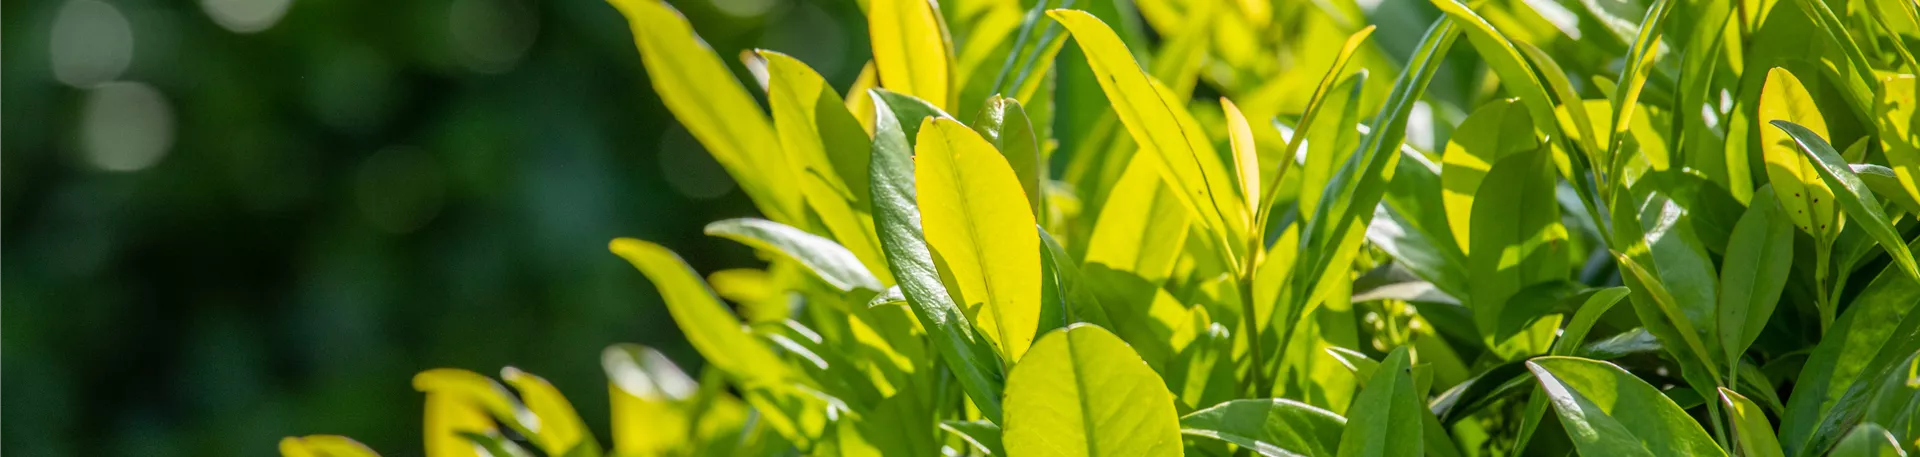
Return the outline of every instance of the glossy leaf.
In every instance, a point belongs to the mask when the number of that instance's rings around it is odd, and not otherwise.
[[[683,445],[688,438],[692,424],[681,408],[695,395],[698,384],[662,353],[652,348],[633,344],[619,344],[607,348],[602,355],[602,366],[609,380],[611,426],[614,452],[620,454],[654,454],[667,452]]]
[[[1007,382],[1003,441],[1011,456],[1142,456],[1183,455],[1181,437],[1173,400],[1158,375],[1148,368],[1128,345],[1102,327],[1080,324],[1043,336],[1012,370]]]
[[[527,409],[537,420],[537,438],[533,440],[539,447],[551,455],[599,455],[600,447],[570,402],[548,380],[512,367],[502,369],[501,378],[519,393]]]
[[[609,249],[632,264],[653,281],[669,311],[691,345],[703,355],[709,363],[738,378],[766,382],[787,378],[789,374],[788,366],[769,348],[749,334],[688,265],[676,254],[657,244],[629,238],[620,238],[610,242]]]
[[[1784,121],[1774,121],[1773,125],[1788,134],[1806,156],[1814,161],[1813,168],[1826,185],[1835,190],[1834,194],[1846,210],[1848,215],[1859,223],[1887,252],[1898,266],[1914,278],[1920,279],[1920,269],[1900,233],[1893,227],[1892,222],[1884,213],[1881,205],[1874,195],[1824,139],[1805,127]]]
[[[1494,164],[1472,203],[1472,232],[1468,250],[1470,299],[1476,322],[1483,334],[1497,338],[1496,326],[1509,299],[1526,286],[1564,278],[1566,274],[1564,247],[1568,236],[1560,222],[1559,203],[1554,197],[1552,164],[1547,153],[1543,150],[1509,156]]]
[[[873,49],[874,62],[880,86],[891,91],[921,99],[942,110],[953,108],[957,94],[953,64],[955,51],[937,4],[931,0],[871,0],[867,13],[867,23]]]
[[[1034,132],[1034,127],[1018,101],[996,95],[986,100],[972,127],[1003,156],[1016,175],[1033,214],[1037,218],[1046,214],[1043,208],[1042,183],[1048,179],[1046,166],[1039,141]]]
[[[1422,417],[1432,414],[1423,405],[1422,394],[1416,392],[1410,359],[1405,347],[1394,349],[1371,375],[1350,409],[1348,425],[1342,433],[1337,455],[1341,457],[1372,457],[1418,455],[1424,447],[1422,436]]]
[[[1793,257],[1793,227],[1778,205],[1771,187],[1767,185],[1755,193],[1746,212],[1735,226],[1719,276],[1718,332],[1727,366],[1735,366],[1741,355],[1757,339],[1771,317],[1788,280]]]
[[[1292,400],[1275,398],[1234,400],[1193,412],[1181,418],[1180,423],[1184,434],[1229,442],[1267,457],[1319,456],[1333,456],[1338,450],[1346,419],[1329,411]]]
[[[709,223],[705,229],[706,234],[731,239],[764,251],[775,253],[797,261],[828,284],[843,292],[861,289],[878,292],[884,288],[854,254],[834,241],[779,223],[762,219],[742,218],[725,220]]]
[[[1736,443],[1741,455],[1752,457],[1785,457],[1773,432],[1772,425],[1758,405],[1730,389],[1722,387],[1719,391],[1720,400],[1730,413]]]
[[[659,0],[612,0],[613,5],[627,17],[642,59],[661,101],[742,187],[764,214],[775,221],[794,222],[798,220],[800,193],[790,191],[795,184],[768,117],[718,56],[697,36],[681,13]]]
[[[1908,454],[1902,450],[1901,445],[1895,436],[1883,427],[1872,423],[1866,423],[1855,427],[1852,431],[1848,433],[1828,455],[1832,457],[1904,457]]]
[[[1760,137],[1766,165],[1766,173],[1787,216],[1798,228],[1820,240],[1830,240],[1841,230],[1835,209],[1834,192],[1821,178],[1809,156],[1801,153],[1795,139],[1786,131],[1764,125],[1779,119],[1800,125],[1823,138],[1828,135],[1828,127],[1806,89],[1793,74],[1784,69],[1776,68],[1769,70],[1760,101]]]
[[[969,319],[948,293],[922,231],[922,223],[915,184],[914,141],[923,123],[920,119],[931,117],[950,118],[931,105],[914,98],[882,90],[874,90],[873,95],[877,109],[871,167],[875,222],[888,265],[919,322],[927,329],[929,337],[942,360],[953,372],[966,393],[990,421],[1001,418],[1000,398],[1004,380],[1004,368],[991,345],[975,333]]]
[[[951,119],[929,118],[921,127],[915,149],[917,196],[927,243],[944,262],[958,289],[950,291],[1007,363],[1016,362],[1032,343],[1038,325],[1041,288],[1039,242],[1034,219],[1025,204],[1017,175],[993,146],[967,127]]]
[[[1527,362],[1550,400],[1569,436],[1582,455],[1630,456],[1635,455],[1658,456],[1677,455],[1704,456],[1727,455],[1689,415],[1659,390],[1611,363],[1569,357],[1549,356]]]
[[[1172,97],[1161,83],[1141,70],[1128,49],[1106,24],[1082,10],[1053,10],[1048,13],[1068,29],[1086,56],[1120,119],[1143,153],[1157,155],[1162,163],[1167,185],[1174,189],[1191,211],[1199,215],[1204,226],[1221,234],[1220,240],[1240,240],[1250,217],[1239,188],[1211,144],[1181,103]]]

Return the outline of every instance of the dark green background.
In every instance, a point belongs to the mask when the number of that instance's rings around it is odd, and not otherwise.
[[[599,0],[429,0],[411,1],[293,0],[283,17],[264,31],[237,34],[216,22],[200,0],[27,0],[0,6],[4,75],[0,170],[0,355],[0,449],[13,456],[147,456],[270,455],[281,435],[329,433],[353,436],[389,455],[418,455],[421,398],[408,381],[423,368],[460,367],[491,375],[510,364],[547,377],[567,393],[604,443],[607,399],[598,354],[610,343],[635,342],[658,346],[689,367],[697,363],[645,278],[605,249],[611,237],[633,236],[665,243],[702,271],[758,265],[749,250],[699,234],[707,221],[752,214],[751,206],[654,96],[623,17]],[[868,57],[863,19],[853,1],[675,0],[697,29],[725,58],[754,46],[783,51],[807,61],[844,89]],[[144,138],[89,119],[118,114],[90,108],[108,92],[141,84],[160,94],[172,124],[164,156],[142,170],[108,171],[90,160],[89,134],[111,139]],[[69,84],[56,77],[55,35],[62,12],[78,1],[87,12],[109,4],[131,31],[131,63],[102,83]]]

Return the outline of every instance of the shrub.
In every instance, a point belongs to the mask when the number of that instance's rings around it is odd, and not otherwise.
[[[766,110],[675,10],[656,0],[613,0],[631,23],[641,57],[663,102],[736,180],[766,218],[715,221],[706,232],[757,248],[770,265],[701,278],[670,250],[642,240],[615,239],[609,248],[650,279],[706,367],[690,375],[650,348],[617,344],[603,354],[613,405],[611,448],[604,450],[563,396],[539,377],[507,367],[502,384],[467,370],[431,369],[413,380],[426,397],[428,455],[1270,455],[1904,455],[1920,442],[1920,273],[1913,258],[1920,142],[1914,116],[1920,66],[1907,47],[1920,28],[1912,1],[1545,2],[1432,0],[1438,10],[1329,2],[1137,0],[1150,40],[1114,1],[1061,10],[1071,2],[869,0],[873,61],[844,97],[803,62],[770,50],[743,55],[764,90]],[[349,439],[319,436],[284,440],[283,455],[372,455]]]

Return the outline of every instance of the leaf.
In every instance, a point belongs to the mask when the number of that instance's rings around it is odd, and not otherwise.
[[[1625,60],[1626,65],[1622,68],[1618,84],[1609,99],[1614,110],[1612,144],[1608,146],[1608,158],[1621,153],[1621,145],[1626,142],[1626,134],[1632,123],[1632,119],[1639,105],[1638,101],[1644,88],[1648,74],[1651,72],[1661,41],[1662,24],[1670,11],[1674,2],[1670,0],[1655,0],[1641,22],[1638,33]],[[1619,170],[1608,170],[1615,173]]]
[[[1260,195],[1260,178],[1259,155],[1255,146],[1253,134],[1244,113],[1229,99],[1221,97],[1223,111],[1227,119],[1228,134],[1234,159],[1234,171],[1240,186],[1241,194],[1249,204],[1255,203],[1255,198]],[[1248,214],[1256,214],[1260,209],[1256,207],[1248,207]],[[1256,232],[1264,228],[1249,226],[1249,233]]]
[[[875,134],[870,168],[876,225],[889,267],[919,322],[924,326],[942,361],[952,370],[965,392],[988,420],[999,421],[1001,416],[1000,400],[1004,377],[1003,365],[990,345],[982,338],[977,338],[967,316],[948,294],[922,231],[921,214],[916,195],[913,143],[925,117],[949,118],[927,102],[876,88],[872,93],[876,106]]]
[[[959,289],[953,291],[968,314],[1008,363],[1016,362],[1032,343],[1038,325],[1041,287],[1039,243],[1033,216],[1024,205],[1017,176],[991,145],[967,127],[950,119],[931,118],[923,122],[915,148],[917,193],[927,242],[942,259]]]
[[[1239,188],[1202,130],[1180,103],[1156,79],[1142,71],[1121,39],[1100,20],[1083,11],[1056,9],[1048,13],[1072,33],[1122,122],[1143,152],[1160,157],[1166,182],[1181,197],[1180,201],[1200,217],[1203,226],[1215,232],[1219,241],[1243,239],[1250,216]],[[1223,247],[1232,259],[1240,246],[1233,243]]]
[[[1582,455],[1628,456],[1633,455],[1657,456],[1678,455],[1705,456],[1726,454],[1689,415],[1659,390],[1611,363],[1561,356],[1535,358],[1527,363],[1549,398],[1569,436]]]
[[[1422,416],[1432,414],[1424,408],[1421,394],[1416,392],[1408,353],[1405,347],[1395,348],[1369,377],[1364,388],[1349,409],[1348,425],[1341,435],[1337,455],[1341,457],[1370,457],[1419,455],[1423,448],[1422,435],[1423,429]]]
[[[1730,389],[1723,387],[1719,389],[1720,399],[1730,413],[1735,442],[1741,455],[1751,457],[1784,457],[1778,441],[1773,434],[1772,427],[1765,414],[1758,405]]]
[[[1908,455],[1902,450],[1899,442],[1895,436],[1883,427],[1872,423],[1865,423],[1857,426],[1843,438],[1828,456],[1833,457],[1904,457]]]
[[[1814,163],[1796,147],[1796,140],[1786,131],[1762,126],[1760,134],[1769,182],[1773,185],[1779,202],[1794,225],[1827,245],[1840,230],[1833,192],[1821,178]],[[1777,67],[1768,71],[1760,102],[1759,119],[1762,123],[1784,120],[1803,126],[1823,138],[1829,129],[1804,86],[1787,70]]]
[[[789,378],[788,366],[770,349],[750,335],[689,266],[676,254],[657,244],[629,238],[617,238],[610,243],[609,249],[632,264],[654,283],[669,311],[691,345],[710,363],[738,379],[767,382]]]
[[[1813,168],[1826,185],[1840,191],[1834,193],[1850,217],[1859,222],[1869,235],[1879,242],[1901,269],[1914,278],[1920,279],[1920,269],[1899,232],[1894,227],[1874,195],[1824,139],[1805,127],[1777,119],[1772,125],[1787,133],[1803,152],[1817,164]]]
[[[1545,86],[1535,75],[1513,43],[1482,16],[1476,13],[1460,0],[1431,0],[1438,7],[1460,27],[1474,48],[1500,80],[1504,88],[1510,93],[1516,94],[1534,122],[1531,126],[1549,137],[1559,136],[1556,123],[1543,121],[1553,118],[1553,105],[1548,97]]]
[[[842,97],[814,70],[793,57],[773,51],[759,50],[757,56],[765,61],[768,74],[768,100],[782,148],[793,165],[806,203],[819,217],[824,229],[869,270],[885,270],[877,241],[872,231],[870,193],[867,172],[869,159],[867,133],[844,106]]]
[[[1550,157],[1545,150],[1509,156],[1492,166],[1472,203],[1472,231],[1468,251],[1470,299],[1476,322],[1483,335],[1498,340],[1497,324],[1509,299],[1526,286],[1565,278],[1567,271],[1564,251],[1568,235],[1560,224],[1559,203],[1554,197],[1554,179]]]
[[[1920,76],[1905,74],[1890,77],[1883,82],[1875,104],[1876,123],[1883,152],[1900,188],[1904,190],[1905,201],[1920,201],[1920,121],[1920,86]],[[1900,200],[1894,192],[1875,191],[1890,199]]]
[[[879,280],[869,273],[859,258],[833,240],[811,234],[796,228],[768,220],[749,218],[718,220],[705,227],[705,234],[734,240],[763,251],[777,253],[798,262],[829,285],[844,293],[860,289],[879,292],[884,289]]]
[[[1837,419],[1847,416],[1857,418],[1864,414],[1858,403],[1866,400],[1866,386],[1876,373],[1887,371],[1892,363],[1920,346],[1920,315],[1912,312],[1920,303],[1920,283],[1890,264],[1848,305],[1810,355],[1795,379],[1794,391],[1787,399],[1787,410],[1781,417],[1780,438],[1790,456],[1817,453],[1847,430]]]
[[[1011,456],[1143,456],[1180,455],[1184,454],[1172,396],[1165,388],[1161,379],[1121,340],[1098,326],[1077,324],[1039,339],[1025,358],[1015,365],[1007,381],[1003,443]]]
[[[1088,265],[1099,264],[1138,275],[1150,282],[1159,283],[1170,275],[1175,263],[1183,256],[1192,217],[1156,170],[1160,166],[1144,154],[1135,154],[1113,187],[1089,235],[1081,241],[1085,244],[1083,262]]]
[[[519,393],[527,408],[537,420],[537,435],[532,441],[549,455],[579,455],[574,453],[583,452],[589,455],[600,455],[600,447],[570,402],[547,380],[513,367],[505,367],[500,377]]]
[[[1353,130],[1347,119],[1357,114],[1364,74],[1347,79],[1345,69],[1360,47],[1376,28],[1370,24],[1349,36],[1316,87],[1295,128],[1295,139],[1288,142],[1286,150],[1279,156],[1280,168],[1274,179],[1277,183],[1284,175],[1287,167],[1305,143],[1300,138],[1311,137],[1314,132],[1326,131],[1349,135]],[[1334,153],[1344,154],[1346,150],[1335,145],[1322,144],[1327,152],[1318,155],[1335,160],[1326,160],[1324,167],[1310,167],[1302,183],[1322,183],[1344,157],[1334,158]],[[1280,186],[1273,185],[1264,187],[1265,194],[1257,206],[1256,228],[1263,229],[1277,200]],[[1322,186],[1306,184],[1302,187],[1302,211],[1311,218]],[[1334,86],[1348,80],[1352,85],[1345,103],[1326,104],[1326,96],[1339,93]],[[1335,110],[1331,116],[1334,123],[1328,127],[1314,128],[1323,111],[1328,109]],[[1307,164],[1316,164],[1310,153]]]
[[[1065,36],[1044,13],[1049,10],[1061,7],[1063,3],[1071,0],[1046,0],[1037,2],[1025,13],[1010,52],[996,77],[993,93],[1008,95],[1023,104],[1034,104],[1036,94],[1055,60],[1056,56],[1065,43]]]
[[[1720,290],[1718,316],[1718,330],[1728,367],[1736,366],[1740,357],[1758,337],[1772,315],[1788,280],[1793,256],[1793,229],[1791,223],[1781,214],[1771,186],[1763,186],[1753,197],[1746,212],[1735,225],[1719,277]]]
[[[1274,398],[1233,400],[1188,414],[1180,419],[1183,434],[1225,441],[1267,457],[1330,456],[1338,450],[1341,434],[1347,422],[1345,418],[1326,410],[1292,400]]]
[[[301,437],[285,437],[277,444],[282,457],[378,457],[377,453],[359,442],[343,436],[333,435],[310,435]]]
[[[767,116],[716,54],[694,33],[684,16],[660,0],[612,0],[613,5],[626,16],[655,91],[669,110],[728,172],[765,215],[776,221],[795,222],[799,220],[801,194],[792,191],[793,182],[774,130]]]
[[[1321,200],[1316,211],[1320,216],[1308,222],[1301,231],[1297,264],[1303,267],[1294,269],[1289,286],[1293,295],[1287,302],[1295,304],[1276,316],[1283,323],[1291,323],[1334,289],[1330,283],[1348,280],[1346,273],[1371,221],[1375,207],[1385,193],[1390,170],[1397,164],[1413,107],[1439,68],[1440,58],[1457,37],[1458,31],[1449,20],[1434,21],[1409,62],[1408,71],[1398,78],[1384,108],[1369,125],[1375,126],[1356,156],[1350,159],[1329,184],[1329,192]],[[1291,325],[1287,325],[1280,341],[1290,341]]]
[[[1912,214],[1920,214],[1920,201],[1915,200],[1905,192],[1903,182],[1893,169],[1873,164],[1849,164],[1851,169],[1878,198],[1885,198],[1891,201],[1900,209]]]
[[[611,428],[615,454],[627,455],[655,455],[667,452],[683,445],[689,436],[691,424],[683,409],[683,404],[694,396],[699,385],[662,353],[652,348],[634,344],[616,344],[603,350],[601,362],[608,379],[610,394]]]
[[[977,450],[987,455],[1000,456],[1007,455],[1003,445],[1001,430],[998,425],[985,421],[967,421],[947,420],[940,423],[939,428],[952,433],[960,437],[971,445]]]
[[[955,94],[953,63],[955,52],[937,4],[931,0],[870,0],[867,12],[867,23],[873,49],[874,61],[881,87],[891,91],[921,99],[942,110],[954,108]]]
[[[1044,283],[1049,283],[1057,289],[1057,300],[1063,303],[1059,306],[1065,313],[1064,323],[1084,322],[1105,327],[1111,327],[1111,321],[1082,276],[1079,266],[1074,263],[1065,251],[1052,236],[1043,230],[1039,230],[1039,235],[1042,245],[1042,271]],[[1039,334],[1043,334],[1053,329],[1042,327]]]
[[[1535,151],[1540,145],[1533,135],[1532,119],[1511,99],[1486,104],[1477,109],[1455,129],[1442,154],[1441,178],[1443,202],[1454,240],[1470,256],[1471,213],[1475,197],[1483,180],[1492,167],[1506,157]]]
[[[1044,197],[1041,192],[1041,184],[1048,179],[1046,166],[1033,126],[1026,113],[1018,101],[996,95],[989,98],[984,104],[972,127],[1004,157],[1016,174],[1033,214],[1038,218],[1046,213],[1043,208]]]
[[[467,370],[440,368],[423,371],[415,375],[412,383],[415,390],[427,394],[426,407],[423,423],[426,453],[429,457],[478,456],[475,448],[462,434],[468,433],[483,434],[496,434],[495,420],[514,428],[523,435],[531,435],[532,431],[525,427],[523,419],[527,413],[504,388],[489,378]]]

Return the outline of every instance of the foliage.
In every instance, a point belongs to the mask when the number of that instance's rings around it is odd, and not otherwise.
[[[753,197],[767,219],[717,221],[708,232],[758,248],[770,264],[756,282],[706,282],[666,247],[623,237],[610,246],[651,280],[706,365],[695,377],[645,347],[617,346],[607,352],[617,455],[1441,455],[1901,455],[1920,443],[1920,269],[1915,269],[1917,177],[1909,38],[1920,34],[1912,2],[1674,1],[1591,3],[1433,1],[1439,12],[1401,60],[1370,39],[1381,16],[1352,2],[1137,1],[1153,40],[1112,3],[955,1],[870,0],[875,61],[844,97],[799,61],[769,51],[743,57],[769,102],[765,111],[673,9],[655,0],[614,0],[632,23],[640,52],[664,101]],[[508,389],[470,371],[431,370],[414,379],[427,398],[430,455],[602,455],[567,402],[536,376],[507,368]],[[286,440],[286,455],[370,455],[334,437]]]

